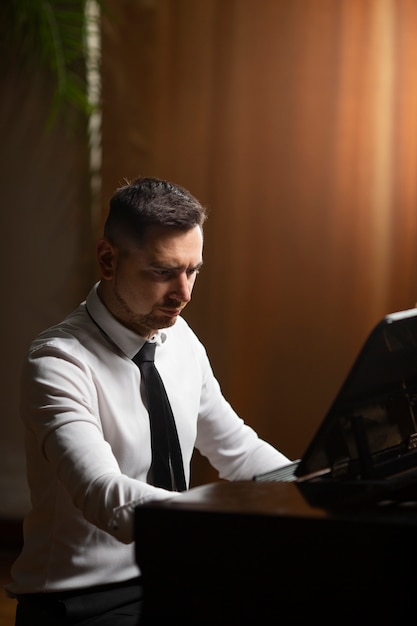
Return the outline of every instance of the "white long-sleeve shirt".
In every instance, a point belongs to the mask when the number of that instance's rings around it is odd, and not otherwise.
[[[33,507],[24,521],[24,546],[12,569],[13,582],[7,587],[10,593],[45,592],[80,588],[134,578],[139,572],[134,556],[133,517],[134,507],[150,500],[171,498],[177,495],[146,483],[151,461],[150,428],[148,414],[142,398],[140,371],[132,360],[145,341],[115,320],[99,299],[96,285],[82,304],[61,323],[44,332],[34,340],[23,368],[21,413],[25,428],[28,479]],[[173,326],[158,333],[155,363],[164,382],[174,414],[183,457],[186,480],[188,485],[191,458],[195,447],[207,458],[223,479],[244,480],[288,463],[287,457],[265,442],[237,415],[223,396],[212,370],[204,348],[182,317]]]

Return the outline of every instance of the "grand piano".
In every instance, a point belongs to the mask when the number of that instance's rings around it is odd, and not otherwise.
[[[135,540],[136,560],[142,572],[144,589],[144,612],[141,626],[161,624],[167,621],[184,626],[218,626],[317,623],[321,625],[396,625],[412,621],[417,590],[417,432],[415,415],[417,392],[417,309],[387,315],[372,331],[323,421],[304,454],[283,477],[281,469],[243,482],[217,482],[192,489],[171,500],[140,505],[135,511]]]
[[[311,506],[293,482],[248,482],[238,483],[219,482],[195,488],[170,501],[139,506],[136,511],[136,557],[143,574],[144,594],[144,626],[168,623],[197,626],[265,625],[283,623],[298,624],[310,621],[323,625],[394,625],[406,623],[414,613],[417,581],[417,510],[411,506],[373,506],[368,509],[327,511],[323,508]]]

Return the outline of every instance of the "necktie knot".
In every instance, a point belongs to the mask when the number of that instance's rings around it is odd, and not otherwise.
[[[145,343],[139,352],[133,357],[133,361],[138,365],[147,362],[154,362],[156,346],[156,343],[146,342]]]

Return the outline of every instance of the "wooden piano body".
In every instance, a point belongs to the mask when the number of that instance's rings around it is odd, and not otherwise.
[[[295,483],[249,482],[219,482],[195,488],[168,502],[144,505],[136,508],[136,559],[142,571],[145,596],[143,625],[170,623],[195,626],[204,625],[217,626],[314,623],[322,625],[375,625],[401,624],[413,614],[417,590],[417,509],[414,504],[406,504],[332,511],[309,505]]]

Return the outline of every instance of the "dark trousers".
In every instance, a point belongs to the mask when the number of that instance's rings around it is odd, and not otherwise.
[[[127,582],[102,586],[75,592],[24,594],[18,597],[15,626],[73,626],[138,626],[142,608],[142,589],[139,578]]]

